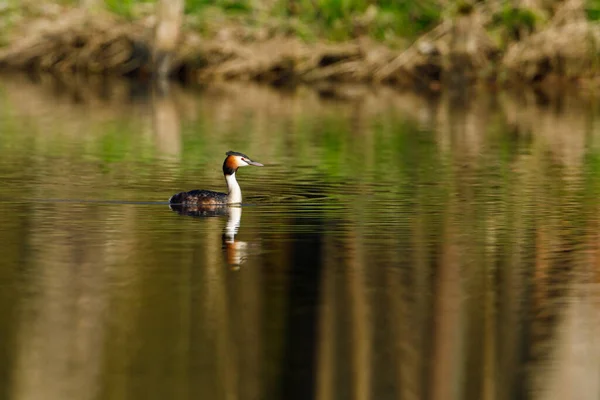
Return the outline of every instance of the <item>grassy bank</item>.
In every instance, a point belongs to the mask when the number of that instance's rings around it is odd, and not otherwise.
[[[189,0],[185,2],[184,33],[174,51],[172,74],[201,83],[219,79],[256,80],[279,84],[350,82],[386,83],[399,86],[417,86],[435,90],[445,85],[463,86],[475,82],[503,83],[518,80],[536,84],[560,80],[597,83],[600,60],[600,0],[495,1],[439,0],[407,1],[379,0]],[[155,2],[134,0],[101,0],[46,2],[20,2],[9,0],[0,11],[4,49],[0,50],[0,66],[7,68],[95,72],[125,75],[148,75],[152,68]]]

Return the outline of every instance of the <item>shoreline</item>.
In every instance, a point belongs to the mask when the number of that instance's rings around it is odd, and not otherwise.
[[[329,86],[344,83],[379,85],[436,92],[445,89],[458,89],[476,85],[499,87],[527,86],[552,88],[563,85],[594,91],[600,84],[600,25],[580,18],[562,19],[548,23],[545,28],[509,44],[503,49],[494,43],[484,29],[481,15],[474,12],[443,22],[403,50],[396,50],[365,36],[349,41],[333,43],[322,40],[309,44],[293,36],[278,35],[246,41],[239,38],[205,38],[190,30],[185,30],[171,53],[172,63],[169,72],[170,78],[197,85],[226,81],[254,81],[276,86],[316,85]],[[155,74],[152,61],[158,51],[153,44],[154,21],[152,17],[129,21],[110,13],[71,8],[54,18],[43,17],[29,24],[25,31],[14,35],[7,46],[0,47],[0,71],[49,72],[62,75],[77,74],[98,74],[151,80]]]

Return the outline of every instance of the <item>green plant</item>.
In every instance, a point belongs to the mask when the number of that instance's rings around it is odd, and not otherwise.
[[[252,1],[248,0],[185,0],[185,9],[186,13],[195,13],[200,11],[204,8],[209,7],[217,7],[225,11],[237,13],[241,12],[242,13],[248,12],[252,10]]]
[[[530,9],[521,7],[516,7],[507,1],[503,8],[493,16],[492,25],[502,29],[511,38],[509,39],[519,40],[524,33],[528,34],[534,31],[540,18],[536,12]]]
[[[592,21],[596,21],[600,20],[600,0],[588,0],[586,3],[585,9],[588,19]]]

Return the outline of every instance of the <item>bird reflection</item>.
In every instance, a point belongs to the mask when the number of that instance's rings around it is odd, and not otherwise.
[[[170,209],[181,215],[203,218],[208,217],[229,216],[223,232],[222,239],[222,243],[226,261],[228,265],[234,269],[239,269],[242,264],[246,261],[249,247],[247,242],[241,241],[235,239],[239,229],[241,221],[242,209],[240,206],[217,205],[192,205],[170,204]]]
[[[220,205],[194,205],[174,204],[170,204],[169,208],[179,214],[194,217],[209,217],[224,216],[229,214],[229,208],[226,204]]]
[[[238,232],[240,225],[242,212],[242,208],[238,206],[233,206],[229,208],[229,216],[222,238],[223,247],[225,250],[227,264],[234,268],[238,268],[245,262],[247,255],[248,243],[243,241],[236,241],[235,238]]]

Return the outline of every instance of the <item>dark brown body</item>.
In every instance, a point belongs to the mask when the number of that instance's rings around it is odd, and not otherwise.
[[[188,192],[181,192],[174,195],[169,199],[169,204],[192,205],[196,205],[200,204],[205,205],[227,205],[227,194],[225,193],[216,192],[205,190],[193,190]]]

